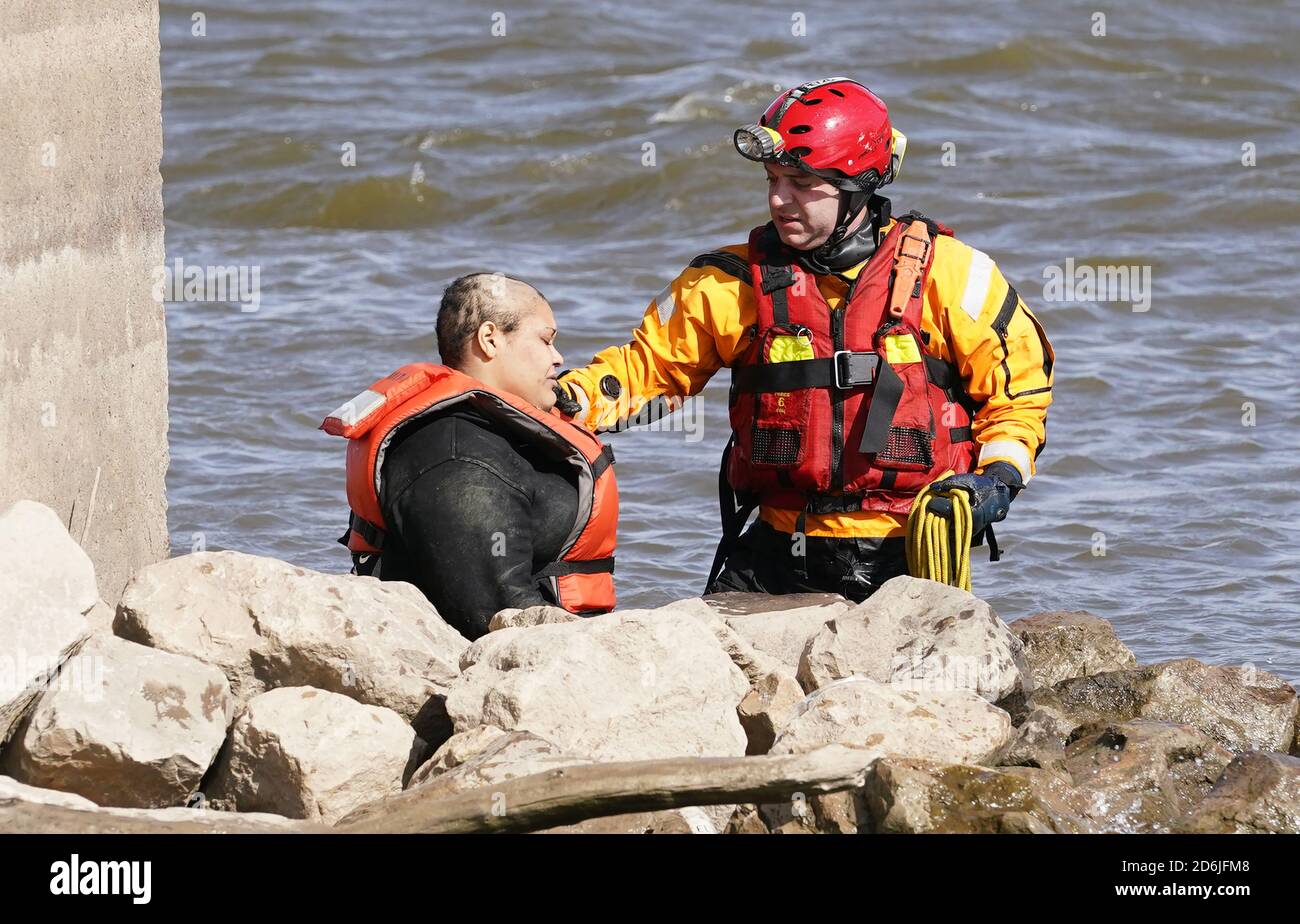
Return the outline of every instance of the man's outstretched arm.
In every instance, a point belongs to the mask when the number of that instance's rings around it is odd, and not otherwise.
[[[569,371],[561,379],[581,409],[573,416],[595,432],[623,429],[633,417],[633,423],[645,422],[680,406],[684,399],[698,393],[721,366],[729,365],[742,346],[746,328],[754,319],[743,320],[742,299],[748,295],[748,284],[712,266],[687,268],[651,302],[629,343],[600,351],[587,366]],[[661,409],[646,404],[653,401],[661,402]]]

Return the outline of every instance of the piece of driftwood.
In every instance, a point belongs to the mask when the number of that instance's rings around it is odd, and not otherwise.
[[[0,833],[100,833],[104,834],[277,833],[520,833],[581,822],[590,818],[701,805],[787,801],[797,792],[808,796],[861,787],[872,758],[869,752],[833,745],[800,755],[732,758],[687,758],[599,763],[556,769],[449,796],[417,788],[361,807],[332,829],[313,823],[275,824],[221,811],[195,812],[194,819],[145,817],[109,810],[88,810],[0,797]]]
[[[341,833],[520,833],[580,822],[588,818],[699,805],[787,801],[796,793],[811,795],[862,787],[872,755],[862,750],[833,745],[799,755],[732,758],[685,758],[588,764],[547,771],[441,798],[416,788],[359,808],[337,824],[334,830]]]
[[[291,824],[279,824],[242,817],[236,813],[205,810],[192,812],[193,819],[163,819],[137,816],[105,810],[91,810],[12,799],[0,798],[0,834],[209,834],[213,833],[254,834],[332,833],[330,828],[304,821]]]

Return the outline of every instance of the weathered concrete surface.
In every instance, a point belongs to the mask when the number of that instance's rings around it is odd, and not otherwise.
[[[153,299],[154,273],[164,262],[160,161],[162,141],[157,0],[7,0],[0,6],[0,154],[4,175],[0,190],[0,334],[0,509],[23,497],[52,507],[94,563],[100,595],[112,606],[132,571],[168,555],[164,479],[167,467],[167,364],[163,305]]]

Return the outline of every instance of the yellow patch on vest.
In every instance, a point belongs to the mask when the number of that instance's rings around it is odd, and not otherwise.
[[[769,362],[785,362],[814,359],[815,356],[811,340],[804,336],[788,335],[780,335],[773,338],[770,347]]]
[[[910,334],[896,334],[885,337],[886,357],[887,362],[892,365],[920,362],[921,356],[915,337]]]

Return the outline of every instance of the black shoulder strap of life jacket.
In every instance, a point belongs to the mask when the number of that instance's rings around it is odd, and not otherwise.
[[[898,217],[898,222],[909,223],[913,221],[921,221],[925,223],[932,239],[941,235],[952,236],[952,230],[945,225],[930,218],[916,210],[912,210]]]
[[[734,433],[723,451],[718,477],[719,503],[722,531],[722,536],[716,550],[704,591],[707,595],[720,574],[727,559],[735,549],[739,537],[752,513],[759,504],[758,493],[734,491],[728,480],[727,473],[729,460],[734,444]]]
[[[689,264],[690,268],[697,268],[711,267],[719,270],[747,285],[752,285],[750,275],[748,263],[743,257],[725,250],[718,250],[702,254],[694,258]]]

